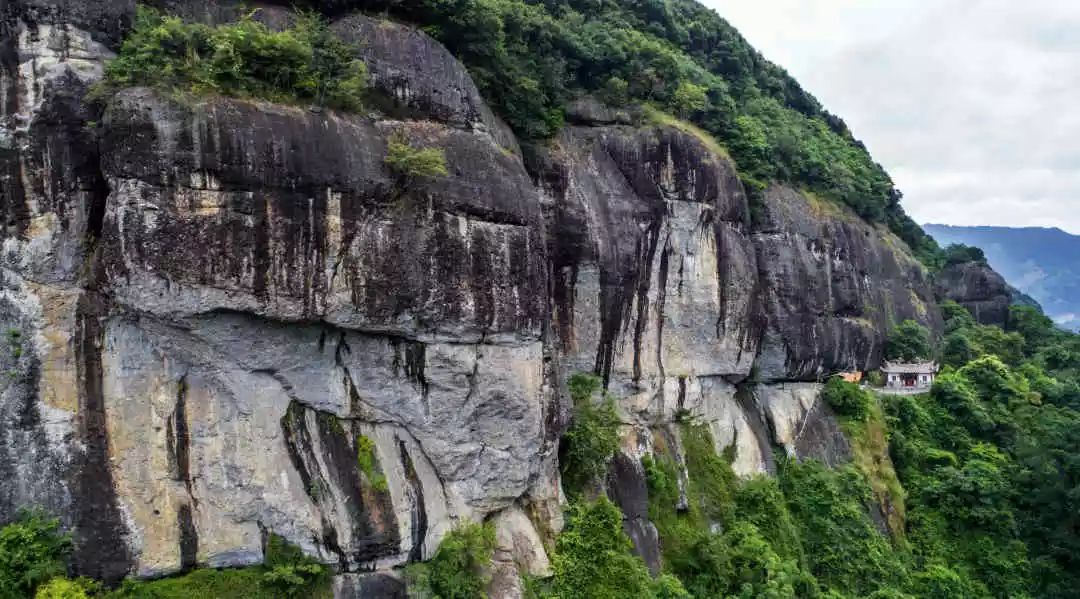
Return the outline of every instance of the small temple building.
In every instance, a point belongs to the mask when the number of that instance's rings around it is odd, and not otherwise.
[[[938,370],[938,365],[934,361],[914,363],[886,362],[880,369],[885,377],[885,388],[892,390],[928,391],[933,383]]]

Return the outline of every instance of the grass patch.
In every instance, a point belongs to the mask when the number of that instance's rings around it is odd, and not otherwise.
[[[693,124],[661,110],[647,103],[643,108],[646,121],[655,125],[671,127],[679,130],[696,138],[712,153],[721,158],[731,161],[732,157],[728,149],[708,132]]]
[[[839,201],[830,199],[807,188],[803,188],[799,191],[806,199],[810,207],[813,214],[819,219],[823,219],[828,218],[845,222],[858,223],[862,223],[862,220],[850,209]]]

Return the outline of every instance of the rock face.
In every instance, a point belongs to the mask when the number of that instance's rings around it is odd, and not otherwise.
[[[885,230],[870,226],[845,209],[783,187],[771,187],[764,195],[762,217],[755,225],[754,238],[768,323],[756,364],[764,380],[804,380],[818,378],[838,371],[871,369],[880,365],[884,336],[892,324],[911,318],[938,332],[941,326],[932,288],[921,264],[900,248],[902,243]]]
[[[1002,276],[983,262],[968,262],[947,266],[938,273],[935,283],[938,296],[943,300],[953,300],[968,309],[980,324],[1004,326],[1007,320],[1010,306],[1013,302],[1013,291]]]
[[[3,4],[0,136],[0,206],[6,218],[0,267],[0,366],[9,376],[0,377],[0,523],[32,503],[62,516],[75,537],[74,572],[114,581],[127,575],[160,576],[195,567],[258,564],[269,533],[279,535],[341,571],[335,590],[342,597],[401,596],[405,589],[392,568],[431,556],[445,534],[461,521],[489,519],[498,537],[492,597],[520,596],[519,571],[542,577],[551,568],[543,546],[560,527],[557,445],[568,419],[565,380],[576,371],[596,372],[617,400],[625,438],[605,486],[626,514],[626,529],[654,572],[661,562],[640,458],[660,447],[681,456],[678,420],[708,425],[718,451],[730,447],[739,474],[773,471],[773,447],[839,464],[849,449],[819,396],[819,380],[833,371],[876,367],[885,330],[906,317],[939,327],[928,279],[900,242],[832,204],[777,186],[751,204],[731,163],[708,140],[585,100],[571,110],[573,122],[549,145],[524,151],[481,98],[463,66],[422,32],[349,12],[349,2],[334,3],[335,31],[362,44],[375,96],[369,113],[355,116],[222,97],[180,101],[150,89],[121,90],[99,116],[83,100],[133,15],[126,3],[20,0]],[[444,151],[449,175],[404,184],[383,163],[391,136]],[[155,4],[210,23],[236,17],[237,2],[164,0]],[[270,9],[261,18],[281,24],[289,15]]]

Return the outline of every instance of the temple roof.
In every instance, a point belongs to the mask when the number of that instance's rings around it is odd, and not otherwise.
[[[938,372],[938,366],[935,361],[912,363],[891,362],[887,361],[881,368],[882,372],[888,374],[932,374]]]

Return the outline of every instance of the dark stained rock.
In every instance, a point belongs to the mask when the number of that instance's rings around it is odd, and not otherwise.
[[[985,263],[977,262],[969,262],[947,266],[935,276],[935,288],[940,300],[953,300],[968,309],[980,324],[1004,326],[1008,318],[1009,308],[1013,301],[1013,291],[1002,276]]]
[[[430,119],[461,127],[489,132],[500,146],[512,152],[520,153],[514,134],[488,108],[467,70],[446,48],[426,34],[414,28],[382,19],[355,14],[334,22],[333,28],[343,39],[356,44],[368,69],[369,83],[380,93],[381,101],[378,105],[393,115]]]
[[[794,450],[800,460],[812,459],[820,461],[832,467],[838,467],[851,460],[851,445],[839,426],[839,422],[831,408],[823,401],[818,400],[803,418],[802,424],[795,439]]]
[[[117,45],[132,21],[136,4],[135,0],[5,0],[0,6],[0,13],[6,27],[10,27],[17,21],[22,21],[30,30],[36,30],[41,26],[62,26],[76,28],[87,32],[97,41],[113,46]]]
[[[926,270],[910,255],[903,243],[882,228],[871,226],[841,206],[776,185],[764,192],[762,218],[755,225],[754,240],[768,325],[756,363],[763,380],[814,380],[836,371],[873,369],[879,365],[885,335],[896,323],[912,318],[937,333],[942,328]]]
[[[608,125],[632,125],[641,121],[641,110],[636,107],[614,108],[603,103],[592,96],[584,96],[571,101],[566,108],[566,118],[568,122],[577,125],[597,126]]]
[[[756,279],[753,250],[746,234],[749,220],[745,194],[730,162],[710,152],[701,141],[674,128],[570,127],[563,132],[549,151],[531,155],[531,170],[541,187],[546,213],[556,333],[571,370],[595,370],[618,392],[633,386],[676,389],[673,377],[681,375],[746,375],[756,344],[752,300]]]
[[[633,542],[635,551],[644,561],[654,575],[659,573],[661,566],[661,558],[658,531],[649,519],[648,508],[648,489],[644,470],[640,461],[618,451],[609,465],[607,480],[607,494],[622,511],[624,519],[624,530]]]
[[[232,22],[249,15],[256,20],[265,24],[272,29],[280,30],[289,26],[292,20],[293,4],[284,1],[262,0],[149,0],[146,5],[158,9],[167,14],[176,15],[187,21],[199,22],[213,25]]]
[[[544,318],[544,248],[539,203],[520,162],[483,136],[429,122],[377,123],[361,118],[222,99],[192,105],[176,103],[146,89],[121,93],[107,111],[103,169],[113,191],[106,220],[105,270],[120,299],[144,310],[178,314],[224,309],[246,310],[286,320],[322,318],[342,326],[419,336],[500,334],[536,338]],[[403,133],[413,145],[443,149],[450,176],[402,184],[383,164],[388,136]]]
[[[350,574],[337,576],[334,580],[334,599],[405,599],[407,595],[405,582],[396,574],[382,572],[367,574]]]

